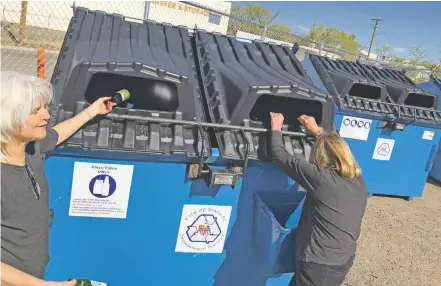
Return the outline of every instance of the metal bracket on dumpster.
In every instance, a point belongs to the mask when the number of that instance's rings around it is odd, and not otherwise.
[[[237,126],[231,125],[181,120],[153,117],[148,117],[133,115],[111,113],[106,115],[107,118],[121,120],[130,120],[147,122],[173,124],[186,125],[198,127],[198,129],[202,139],[201,148],[200,159],[199,163],[190,165],[189,172],[189,178],[193,179],[202,178],[210,185],[227,185],[234,186],[238,179],[244,176],[244,173],[247,168],[248,164],[250,149],[250,143],[246,137],[244,132],[251,132],[266,133],[271,131],[269,129],[252,127]],[[204,130],[206,128],[221,129],[239,131],[243,137],[245,142],[245,151],[243,167],[234,166],[229,169],[219,169],[213,168],[204,163],[206,158],[204,158],[205,142],[205,138],[203,138]],[[294,136],[303,138],[308,136],[303,132],[297,132],[285,131],[281,130],[283,135]]]
[[[201,159],[199,165],[191,164],[189,170],[189,178],[196,179],[203,178],[209,187],[216,185],[225,185],[230,186],[233,188],[239,179],[244,176],[244,172],[247,168],[249,156],[250,144],[247,139],[243,130],[240,131],[245,141],[246,145],[245,158],[243,167],[234,167],[234,166],[229,169],[225,169],[213,168],[208,165],[204,163],[204,159],[203,152],[201,154]],[[203,134],[203,127],[199,124],[198,128],[201,134]],[[204,139],[202,142],[202,150],[204,150]]]
[[[381,121],[381,123],[380,127],[384,129],[384,128],[388,128],[394,131],[403,131],[405,127],[408,124],[392,121]]]
[[[190,179],[198,179],[202,178],[208,186],[215,186],[224,185],[234,187],[237,182],[243,175],[243,167],[232,167],[228,169],[217,168],[211,167],[207,164],[197,165],[199,164],[191,164],[188,171],[188,175]]]

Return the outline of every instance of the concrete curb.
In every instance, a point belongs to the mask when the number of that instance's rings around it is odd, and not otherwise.
[[[9,46],[1,45],[0,48],[0,50],[11,50],[20,51],[29,52],[33,52],[37,53],[37,49],[35,48],[27,48],[21,47]],[[45,48],[45,54],[59,54],[59,51],[53,50],[46,50]]]

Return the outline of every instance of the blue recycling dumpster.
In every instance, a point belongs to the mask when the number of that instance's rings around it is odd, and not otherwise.
[[[441,96],[441,79],[433,76],[431,76],[429,80],[429,81],[417,85],[419,88],[433,92],[435,94],[437,94],[438,98]],[[433,164],[432,168],[429,174],[430,177],[438,182],[441,182],[441,158],[440,151],[441,153],[441,148],[438,148],[438,150],[435,158]],[[441,102],[439,99],[438,104],[438,110],[441,110]]]
[[[348,143],[357,161],[360,165],[370,194],[379,194],[404,197],[410,199],[421,196],[438,147],[440,132],[441,115],[436,109],[439,100],[434,94],[416,87],[403,73],[390,69],[383,69],[358,63],[341,60],[332,60],[323,56],[307,55],[302,63],[308,75],[319,88],[330,93],[334,98],[336,106],[335,123],[339,133]]]
[[[130,90],[131,97],[108,115],[94,119],[46,157],[45,165],[51,190],[50,203],[53,215],[50,233],[50,262],[44,277],[49,280],[65,280],[69,278],[86,278],[108,283],[113,286],[175,285],[220,286],[266,285],[287,286],[295,270],[294,251],[295,228],[285,228],[288,217],[299,217],[306,193],[269,161],[266,129],[269,123],[269,111],[286,112],[287,123],[284,127],[284,139],[289,153],[307,156],[314,139],[307,135],[294,119],[300,111],[313,115],[325,130],[332,130],[334,111],[333,99],[315,87],[287,47],[265,44],[261,42],[243,43],[233,38],[198,30],[191,34],[187,28],[152,22],[132,22],[122,16],[76,7],[52,78],[56,103],[52,111],[52,125],[73,116],[97,98],[123,88]],[[287,112],[295,112],[291,119]]]

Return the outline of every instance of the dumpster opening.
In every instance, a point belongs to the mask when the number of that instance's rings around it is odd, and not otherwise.
[[[255,103],[250,113],[250,119],[254,121],[259,121],[263,123],[263,125],[269,127],[270,123],[270,112],[282,113],[285,119],[283,123],[290,126],[289,130],[297,130],[300,124],[297,118],[303,114],[314,117],[318,125],[321,124],[322,118],[322,103],[318,101],[304,99],[275,96],[268,94],[264,94],[259,97]]]
[[[435,98],[430,96],[425,95],[416,93],[409,93],[405,101],[404,102],[405,105],[409,105],[414,106],[428,108],[433,108]]]
[[[128,102],[132,104],[134,109],[174,112],[178,109],[179,104],[176,86],[169,82],[131,76],[127,76],[109,73],[100,72],[92,75],[85,94],[86,99],[90,104],[100,97],[106,96],[110,96],[115,92],[122,89],[127,89],[130,93],[130,97],[127,101],[120,104],[119,107],[126,107]]]
[[[357,97],[362,97],[362,98],[379,100],[381,97],[381,88],[379,87],[362,84],[356,83],[354,83],[349,92],[349,95]]]

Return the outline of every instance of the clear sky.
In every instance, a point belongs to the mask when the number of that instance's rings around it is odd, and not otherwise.
[[[379,25],[378,34],[375,39],[374,48],[387,44],[393,48],[396,55],[402,57],[407,57],[409,49],[414,46],[420,45],[427,51],[427,60],[438,61],[441,57],[441,2],[340,2],[288,2],[284,1],[276,2],[246,2],[232,1],[232,4],[238,4],[245,5],[249,3],[254,3],[270,10],[273,14],[280,12],[275,22],[289,26],[294,33],[305,34],[312,25],[314,20],[321,22],[328,26],[334,26],[341,30],[355,34],[357,40],[362,46],[369,45],[373,29],[373,22],[370,18],[383,18]]]

